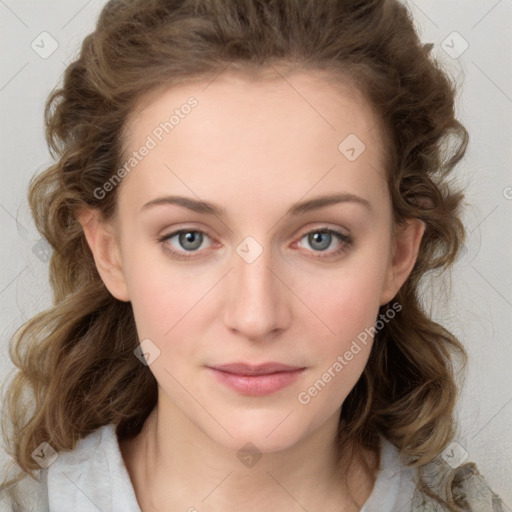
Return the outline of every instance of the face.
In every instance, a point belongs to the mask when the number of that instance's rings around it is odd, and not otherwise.
[[[318,76],[301,74],[257,83],[226,73],[209,83],[188,83],[148,96],[128,120],[126,137],[128,169],[119,187],[114,227],[122,288],[103,272],[104,281],[115,296],[132,303],[139,339],[144,342],[159,389],[159,407],[165,407],[167,415],[198,430],[222,445],[236,449],[250,441],[265,453],[283,449],[301,441],[330,421],[337,423],[342,403],[359,378],[368,359],[379,306],[391,300],[402,282],[390,281],[393,252],[390,198],[383,177],[384,151],[373,112],[357,90],[342,84],[336,89]],[[278,371],[269,367],[257,376],[237,367],[220,371],[211,368],[238,362],[254,366],[270,362],[291,366],[298,371]]]

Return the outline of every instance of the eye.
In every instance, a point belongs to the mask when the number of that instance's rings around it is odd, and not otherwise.
[[[321,253],[311,256],[315,258],[330,258],[347,251],[352,246],[352,238],[348,235],[332,229],[326,228],[324,229],[318,229],[305,234],[301,239],[301,241],[305,239],[307,240],[307,244],[312,248],[315,253]],[[330,251],[326,250],[332,245],[333,241],[337,241],[339,246],[339,247]]]
[[[309,257],[324,259],[335,257],[340,254],[347,251],[351,247],[353,242],[350,236],[338,231],[328,228],[324,228],[311,231],[302,236],[298,244],[305,238],[315,254]],[[192,229],[180,229],[164,236],[158,239],[166,252],[170,253],[173,258],[181,260],[187,260],[194,256],[194,253],[200,252],[205,239],[211,239],[206,233],[200,230]],[[338,241],[338,247],[333,250],[327,250],[333,245],[333,241]]]
[[[182,229],[161,237],[159,241],[163,246],[164,250],[168,252],[177,259],[189,259],[193,255],[186,252],[191,253],[198,252],[206,238],[210,238],[207,234],[200,230],[188,229]],[[175,249],[171,242],[176,237],[175,243],[178,244],[178,250]]]

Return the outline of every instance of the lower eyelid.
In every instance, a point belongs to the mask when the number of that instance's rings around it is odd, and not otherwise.
[[[311,250],[310,252],[316,255],[316,257],[322,257],[324,253],[326,257],[333,256],[348,249],[346,248],[352,244],[352,238],[348,235],[330,228],[321,228],[308,231],[301,235],[296,243],[299,242],[311,233],[326,233],[330,234],[336,238],[340,244],[340,247],[334,250],[318,251]],[[195,251],[187,251],[183,249],[179,250],[174,249],[167,243],[169,240],[182,233],[190,232],[199,233],[210,240],[210,247],[216,245],[212,238],[204,231],[197,229],[181,229],[159,237],[159,242],[163,244],[166,251],[176,256],[184,257],[193,257],[194,254],[203,252],[206,249],[199,249]]]
[[[212,239],[207,233],[201,230],[195,229],[181,229],[162,236],[158,238],[158,241],[164,243],[169,241],[173,238],[183,233],[188,233],[188,232],[201,234],[204,238]],[[197,252],[204,249],[200,249],[195,251],[188,251],[182,250],[186,253],[194,254],[192,253]]]
[[[309,251],[316,255],[321,256],[322,254],[331,255],[335,255],[344,250],[346,250],[346,247],[352,245],[352,239],[350,236],[338,231],[329,228],[321,229],[322,228],[309,231],[305,233],[299,238],[299,242],[309,235],[313,233],[326,233],[331,235],[339,241],[340,247],[336,249],[334,249],[323,251]]]

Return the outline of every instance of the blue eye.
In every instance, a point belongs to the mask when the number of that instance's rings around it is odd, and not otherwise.
[[[332,229],[325,228],[311,231],[302,236],[300,241],[307,238],[307,242],[312,249],[313,255],[310,257],[324,259],[334,257],[348,250],[352,245],[352,237]],[[166,252],[170,253],[173,258],[181,260],[186,260],[192,257],[198,252],[206,238],[210,238],[207,234],[202,231],[193,229],[182,229],[161,237],[159,240]],[[336,249],[330,251],[326,250],[332,245],[333,240],[337,240],[340,246]],[[173,249],[175,245],[170,243],[174,237],[179,245],[178,250]]]
[[[307,239],[307,243],[312,247],[315,253],[320,253],[313,256],[315,258],[319,258],[332,257],[348,250],[352,243],[351,237],[335,230],[329,229],[318,229],[305,234],[300,240]],[[332,251],[326,251],[331,246],[333,239],[337,239],[340,244],[340,247]],[[321,253],[326,253],[325,255]]]
[[[177,233],[179,243],[183,248],[194,251],[198,249],[201,245],[203,241],[203,233],[198,231],[184,231]]]
[[[209,238],[207,234],[198,230],[180,230],[160,238],[159,240],[163,245],[165,250],[178,259],[188,259],[193,255],[186,252],[179,252],[169,248],[169,246],[166,242],[171,240],[176,237],[181,248],[186,251],[192,252],[196,252],[201,246],[205,236]]]

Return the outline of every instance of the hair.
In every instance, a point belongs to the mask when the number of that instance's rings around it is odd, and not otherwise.
[[[230,66],[232,70],[253,78],[279,66],[291,71],[323,71],[334,85],[354,84],[378,115],[382,139],[386,139],[385,169],[392,205],[394,227],[413,217],[424,221],[425,229],[414,268],[393,300],[403,308],[377,332],[365,370],[343,404],[338,439],[351,439],[359,446],[375,449],[380,434],[393,443],[412,467],[431,462],[447,445],[457,429],[454,411],[458,391],[454,361],[466,362],[465,350],[456,337],[427,314],[419,296],[420,281],[429,274],[445,272],[455,261],[466,235],[460,218],[463,192],[454,188],[450,173],[465,153],[469,133],[454,116],[455,84],[418,36],[409,10],[397,0],[111,0],[104,6],[93,33],[84,38],[78,58],[65,69],[62,86],[53,90],[46,101],[45,119],[47,144],[56,162],[30,182],[28,197],[36,228],[53,248],[49,268],[54,304],[22,325],[11,339],[10,356],[17,369],[7,389],[2,427],[7,449],[23,473],[33,475],[39,467],[30,454],[41,442],[47,442],[57,451],[73,449],[77,441],[104,424],[115,423],[120,440],[137,434],[157,401],[157,384],[150,370],[133,355],[139,342],[130,302],[116,300],[103,284],[76,214],[81,207],[96,209],[107,220],[115,214],[118,186],[99,200],[93,191],[103,186],[123,163],[125,124],[139,101],[152,91],[193,80],[209,81]],[[385,313],[391,304],[385,304],[378,313]]]

